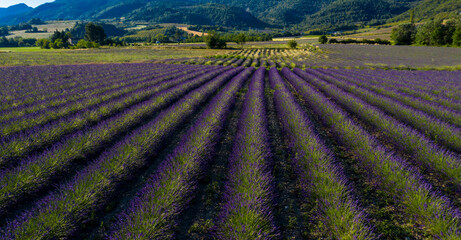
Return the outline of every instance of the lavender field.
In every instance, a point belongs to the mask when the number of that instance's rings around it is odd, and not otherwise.
[[[309,68],[364,69],[386,69],[409,70],[461,70],[461,48],[448,48],[417,46],[358,45],[332,44],[319,45],[295,49],[271,48],[249,48],[208,57],[192,57],[157,60],[162,63],[185,64],[220,65],[225,66],[265,67],[268,68],[275,67],[280,68],[287,67],[291,69],[296,68],[304,69]]]
[[[222,63],[205,65],[148,63],[0,67],[0,214],[0,239],[284,239],[461,239],[461,71],[413,71],[370,69],[312,69],[290,64],[280,65],[265,51],[240,53],[256,56],[257,65],[245,58],[212,59]],[[295,60],[297,52],[281,53]]]

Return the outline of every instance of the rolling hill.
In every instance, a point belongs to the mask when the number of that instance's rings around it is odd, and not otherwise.
[[[410,10],[414,10],[415,18],[416,21],[422,21],[427,20],[433,18],[452,18],[455,16],[461,16],[461,0],[422,0],[418,5]],[[399,21],[409,19],[410,15],[410,11],[407,11],[390,20],[393,21]]]
[[[14,5],[7,8],[0,8],[0,23],[3,22],[7,21],[19,15],[32,11],[34,9],[24,4],[16,4],[18,5]]]

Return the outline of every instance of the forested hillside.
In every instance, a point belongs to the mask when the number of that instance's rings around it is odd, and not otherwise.
[[[331,27],[345,27],[359,23],[379,24],[385,22],[385,20],[391,18],[396,15],[406,11],[410,8],[412,1],[399,1],[377,0],[369,1],[371,0],[338,0],[319,11],[309,16],[306,19],[303,23],[304,26]]]
[[[415,7],[410,10],[390,20],[397,21],[409,19],[411,11],[414,11],[414,16],[416,21],[426,20],[433,18],[451,18],[458,15],[461,15],[461,0],[423,0]]]
[[[40,18],[44,20],[55,20],[59,19],[74,20],[94,20],[123,18],[127,21],[143,21],[153,23],[180,23],[198,25],[216,25],[241,28],[288,27],[298,26],[304,29],[340,29],[360,25],[378,24],[393,21],[398,21],[409,19],[411,9],[414,9],[416,19],[428,19],[435,16],[453,16],[461,10],[461,1],[457,0],[324,0],[178,0],[76,0],[72,1],[64,0],[57,0],[53,2],[44,4],[34,9],[29,9],[22,14],[1,19],[3,9],[0,9],[0,25],[15,24],[28,21],[33,18]]]
[[[4,21],[8,21],[9,19],[13,18],[18,15],[26,13],[32,10],[33,8],[30,7],[25,4],[16,4],[18,5],[14,5],[7,8],[0,8],[0,23]]]

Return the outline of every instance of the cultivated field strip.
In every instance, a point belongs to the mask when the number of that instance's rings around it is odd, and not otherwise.
[[[227,69],[221,69],[208,74],[204,74],[155,95],[146,101],[126,110],[122,113],[106,120],[91,128],[86,129],[70,136],[43,153],[31,156],[23,161],[15,168],[3,171],[1,175],[0,185],[6,186],[0,190],[0,213],[5,211],[18,200],[23,199],[42,189],[46,188],[56,178],[66,172],[71,164],[93,154],[104,147],[108,147],[109,143],[115,141],[116,137],[131,129],[155,112],[168,105],[188,91],[197,87],[221,73]],[[185,75],[186,76],[177,79],[191,79],[195,75]]]
[[[7,120],[9,121],[2,122],[2,126],[0,129],[1,137],[7,137],[18,132],[40,125],[43,125],[57,119],[65,117],[71,114],[78,113],[83,110],[84,111],[96,106],[127,95],[136,90],[148,87],[156,84],[166,79],[177,76],[181,74],[176,71],[170,73],[166,72],[161,74],[150,74],[146,77],[132,81],[128,81],[122,86],[112,89],[94,94],[88,93],[81,93],[87,95],[83,100],[57,107],[57,106],[50,109],[44,109],[43,111],[39,111],[29,115],[18,116]]]
[[[458,100],[461,100],[461,93],[458,93],[461,89],[460,83],[461,79],[459,75],[456,71],[434,71],[414,72],[410,72],[403,77],[397,73],[399,71],[391,71],[387,72],[380,72],[380,75],[386,76],[386,79],[396,82],[398,82],[412,86],[422,91]],[[373,73],[367,72],[369,75]]]
[[[433,140],[455,151],[461,152],[461,131],[457,127],[433,117],[422,111],[413,108],[399,102],[388,97],[382,96],[371,91],[353,84],[348,83],[330,75],[327,75],[317,70],[308,70],[308,72],[318,76],[324,80],[337,86],[363,99],[368,103],[381,109],[388,114],[419,130]]]
[[[20,117],[36,118],[41,113],[45,112],[52,107],[54,111],[58,108],[76,108],[71,105],[80,105],[77,107],[85,107],[85,104],[89,104],[82,101],[84,101],[91,97],[100,98],[100,95],[104,98],[104,95],[108,94],[129,86],[135,86],[136,83],[141,82],[150,78],[154,75],[168,75],[170,72],[166,69],[155,71],[147,71],[138,76],[131,76],[128,78],[118,78],[121,80],[107,83],[108,86],[98,86],[95,88],[86,89],[83,91],[79,91],[74,94],[67,92],[66,96],[59,99],[59,101],[54,101],[44,100],[39,104],[31,104],[27,107],[23,105],[18,108],[11,109],[8,111],[3,111],[0,121],[0,123],[13,118],[16,120]],[[177,69],[173,68],[169,71],[174,71]],[[104,79],[99,79],[99,81],[104,81]]]
[[[277,70],[274,68],[269,71],[269,78],[272,88],[275,90],[274,95],[276,106],[283,126],[287,136],[290,140],[290,145],[295,156],[292,160],[300,179],[301,185],[307,199],[314,199],[320,206],[321,218],[326,228],[332,238],[339,239],[351,238],[354,239],[364,239],[373,238],[373,233],[366,224],[365,214],[362,211],[356,204],[351,197],[346,178],[341,172],[341,167],[335,165],[335,161],[320,139],[316,135],[308,118],[286,86]]]
[[[297,69],[306,54],[316,58],[314,51],[241,50],[231,57],[190,60],[186,65],[152,63],[0,68],[0,83],[11,90],[0,89],[0,128],[3,132],[0,150],[0,239],[282,239],[295,236],[303,239],[461,239],[460,213],[461,155],[459,97],[461,92],[459,75],[450,72],[341,69]]]
[[[392,99],[396,100],[401,103],[425,112],[441,120],[454,125],[461,128],[461,113],[445,107],[439,106],[430,102],[413,97],[408,95],[404,93],[400,93],[391,89],[383,87],[379,84],[371,84],[366,81],[357,78],[352,75],[336,75],[324,70],[318,70],[321,72],[329,75],[339,77],[342,81],[348,82],[372,91],[380,95],[388,97]]]
[[[16,222],[11,223],[6,227],[12,230],[8,232],[10,238],[21,239],[52,238],[61,238],[70,237],[82,224],[91,219],[92,213],[107,204],[109,199],[114,196],[116,187],[135,172],[147,164],[149,156],[155,155],[162,141],[166,139],[186,118],[192,114],[215,92],[234,75],[243,69],[233,69],[219,76],[188,94],[176,103],[161,113],[154,119],[124,138],[116,145],[104,153],[94,162],[78,174],[75,178],[59,187],[59,190],[40,201],[32,211],[26,213]]]
[[[76,67],[77,71],[80,70],[80,73],[87,73],[85,74],[73,74],[72,65],[64,69],[59,69],[64,72],[55,71],[60,74],[53,74],[53,71],[42,67],[35,67],[34,69],[38,75],[36,80],[40,82],[39,86],[35,86],[28,88],[19,93],[8,93],[6,98],[2,104],[1,110],[31,105],[35,103],[40,103],[50,105],[61,103],[63,98],[65,100],[67,96],[72,96],[72,94],[99,88],[104,89],[103,87],[116,87],[118,82],[116,80],[122,80],[135,78],[145,73],[154,72],[162,69],[161,67],[157,67],[149,69],[148,66],[134,66],[131,68],[122,67],[118,70],[116,65],[108,69],[101,67],[98,69],[88,69]],[[11,76],[5,76],[6,81],[2,81],[2,85],[6,82],[12,82],[25,78],[20,74],[15,76],[16,67],[7,69],[15,75]],[[35,74],[29,71],[28,74]],[[52,72],[50,77],[48,72]],[[112,79],[116,82],[111,82]],[[60,82],[64,80],[67,82]],[[50,80],[52,83],[48,84]],[[113,76],[119,76],[116,78]]]
[[[229,161],[228,179],[225,186],[225,190],[221,212],[217,218],[215,227],[217,232],[216,237],[219,239],[254,239],[258,238],[269,239],[276,239],[279,235],[273,219],[274,218],[272,209],[274,194],[272,187],[273,177],[271,173],[271,157],[269,143],[267,120],[265,108],[264,92],[265,68],[259,68],[252,77],[238,126],[239,129],[235,137],[233,148]]]
[[[375,74],[355,71],[351,70],[345,71],[335,70],[334,72],[344,73],[342,75],[351,75],[357,78],[366,80],[366,81],[389,88],[401,93],[443,106],[459,111],[461,110],[461,101],[448,96],[444,93],[446,88],[447,89],[453,88],[455,84],[448,87],[444,86],[443,79],[449,80],[450,79],[460,79],[457,81],[461,83],[461,79],[456,75],[448,75],[439,80],[443,82],[434,85],[431,80],[437,77],[435,76],[430,76],[433,78],[427,78],[423,73],[421,78],[417,78],[417,76],[412,76],[417,79],[414,81],[408,82],[407,78],[398,78],[392,74],[392,71],[384,72],[380,74]],[[422,82],[426,82],[426,84],[419,83]],[[424,78],[424,81],[420,80]],[[408,76],[409,79],[411,76]]]
[[[408,82],[409,76],[403,75],[406,77],[396,76],[390,71],[381,74],[365,73],[367,72],[348,70],[350,71],[342,71],[346,74],[351,74],[359,78],[363,78],[378,84],[398,91],[406,94],[448,107],[461,112],[461,100],[454,98],[452,93],[446,93],[447,89],[449,90],[455,86],[459,85],[461,81],[457,75],[449,75],[442,78],[436,75],[435,76],[431,75],[431,78],[425,78],[424,74],[421,74],[424,81],[421,81],[421,76],[412,76],[417,80]],[[458,83],[447,87],[446,82],[442,81],[450,79],[458,79]],[[437,77],[440,78],[437,84],[431,86],[432,80]]]
[[[338,107],[301,78],[285,67],[283,74],[292,85],[296,88],[307,102],[318,115],[326,125],[328,125],[342,144],[350,149],[357,157],[357,158],[370,173],[370,178],[379,178],[378,187],[380,187],[385,191],[394,196],[403,207],[409,221],[414,220],[423,226],[425,231],[432,236],[447,237],[450,239],[456,239],[461,234],[459,222],[460,215],[458,210],[452,207],[447,198],[432,190],[432,187],[424,181],[422,176],[405,161],[399,157],[390,152],[372,136],[348,117],[348,114]]]
[[[438,146],[425,136],[409,126],[401,123],[397,120],[387,115],[379,109],[368,104],[359,98],[336,87],[326,82],[321,80],[316,76],[308,73],[299,69],[294,69],[295,73],[316,87],[326,95],[333,98],[341,106],[378,130],[390,140],[394,146],[407,154],[409,154],[420,164],[433,169],[447,177],[458,186],[461,182],[461,163],[457,154],[446,150],[442,147]]]
[[[235,77],[215,96],[207,107],[203,114],[191,128],[173,151],[159,167],[159,170],[148,179],[146,184],[130,205],[129,209],[124,213],[120,217],[112,237],[126,239],[134,236],[138,239],[162,239],[172,235],[172,229],[174,225],[174,219],[184,208],[187,204],[188,197],[197,187],[197,181],[205,167],[221,130],[226,117],[234,101],[234,96],[255,69],[248,68]]]
[[[110,101],[98,107],[85,109],[79,113],[46,125],[37,127],[29,131],[4,139],[0,145],[0,151],[3,155],[0,159],[0,166],[4,166],[13,160],[22,157],[26,154],[41,148],[53,142],[57,141],[65,135],[89,126],[115,114],[131,106],[147,99],[155,93],[175,85],[187,79],[189,75],[183,75],[179,78],[173,79],[164,83],[161,82],[179,75],[174,75],[157,79],[158,83],[146,88],[142,88],[124,97]],[[201,73],[200,71],[192,74],[193,77]]]

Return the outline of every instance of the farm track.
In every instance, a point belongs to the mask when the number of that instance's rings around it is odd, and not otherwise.
[[[18,77],[5,68],[7,78],[0,78],[12,90],[1,96],[0,123],[16,123],[19,129],[3,136],[0,154],[0,215],[0,239],[130,239],[230,239],[257,239],[258,234],[266,239],[290,238],[301,239],[337,238],[376,239],[458,239],[461,231],[461,165],[459,96],[461,79],[453,73],[331,69],[300,69],[300,58],[311,52],[267,50],[243,50],[235,55],[248,56],[182,60],[189,65],[161,64],[106,64],[98,71],[94,65],[57,67],[58,71],[47,76],[37,72],[40,67],[18,67]],[[15,83],[29,74],[34,77]],[[21,124],[26,119],[36,125]]]

